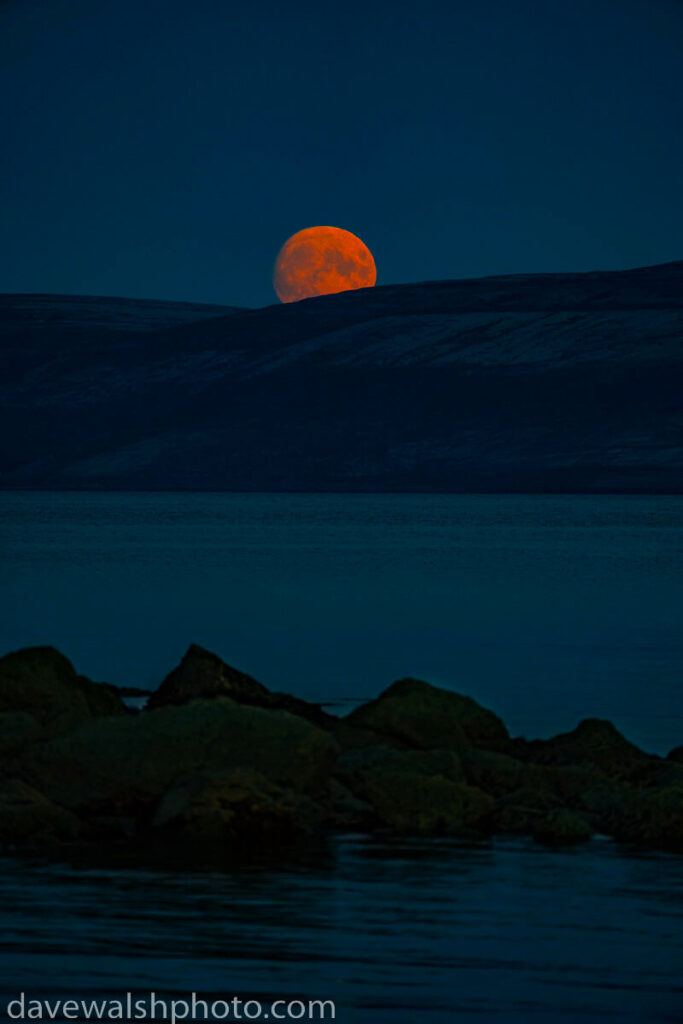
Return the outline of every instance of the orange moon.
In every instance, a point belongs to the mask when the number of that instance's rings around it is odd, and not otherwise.
[[[274,288],[279,299],[285,303],[320,295],[336,293],[346,290],[375,286],[377,276],[375,263],[371,252],[361,240],[349,231],[331,226],[317,226],[304,229],[291,236],[282,247],[276,259],[273,280]]]

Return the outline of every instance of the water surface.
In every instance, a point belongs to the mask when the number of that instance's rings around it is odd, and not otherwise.
[[[180,999],[197,990],[210,999],[334,999],[338,1021],[354,1024],[448,1024],[459,1021],[651,1021],[680,1021],[683,1007],[683,858],[661,855],[632,857],[599,838],[579,850],[551,852],[521,840],[467,849],[440,841],[386,842],[349,838],[333,843],[328,862],[307,868],[229,873],[120,870],[0,861],[0,944],[3,1004],[20,990],[36,998],[159,992]]]

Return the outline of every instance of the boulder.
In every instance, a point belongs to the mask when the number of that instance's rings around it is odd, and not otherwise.
[[[482,749],[504,751],[508,749],[510,741],[506,727],[498,716],[484,708],[471,698],[413,679],[403,679],[393,684],[376,699],[355,709],[345,720],[346,729],[362,730],[364,736],[373,733],[377,738],[376,742],[387,742],[410,748],[459,750],[474,747]]]
[[[676,786],[648,789],[643,789],[632,786],[623,786],[616,790],[604,791],[593,795],[593,813],[600,830],[620,841],[644,847],[683,852],[683,787]]]
[[[583,766],[598,770],[611,779],[627,781],[644,781],[651,777],[653,766],[662,760],[642,751],[623,736],[610,721],[595,719],[585,719],[571,732],[559,735],[549,740],[537,740],[525,744],[524,759],[538,764]]]
[[[28,743],[35,739],[41,734],[42,728],[34,716],[24,711],[6,711],[0,713],[0,764],[4,764],[10,760]]]
[[[545,766],[529,765],[538,773],[537,780],[538,787],[544,787],[551,791],[562,805],[575,810],[584,811],[590,804],[591,796],[595,791],[604,792],[617,792],[623,783],[611,779],[598,769],[588,766],[565,765],[561,766],[553,765]]]
[[[534,837],[538,841],[547,845],[558,846],[574,845],[585,842],[591,837],[592,831],[590,824],[583,816],[575,812],[562,808],[551,810],[534,825],[533,832]]]
[[[500,797],[513,792],[529,781],[534,774],[540,776],[543,770],[523,763],[510,756],[493,751],[473,749],[462,749],[459,754],[465,778],[468,784],[476,786],[493,797]]]
[[[53,729],[70,727],[75,724],[93,718],[126,714],[125,706],[109,687],[78,675],[69,660],[53,647],[35,647],[17,651],[0,658],[0,712],[22,712],[30,716],[42,726],[49,726]]]
[[[336,776],[354,796],[372,807],[377,823],[401,834],[426,835],[470,835],[487,829],[487,820],[493,809],[493,800],[480,790],[465,784],[457,756],[451,751],[400,751],[389,748],[377,747],[345,752],[338,761]]]
[[[166,677],[160,686],[150,697],[145,710],[152,710],[171,705],[181,705],[195,699],[207,699],[217,697],[227,697],[242,704],[274,710],[285,710],[310,720],[320,727],[327,727],[337,720],[317,705],[287,694],[273,693],[250,676],[228,665],[216,655],[193,643],[177,667]]]
[[[494,813],[492,819],[492,831],[501,834],[529,835],[533,833],[539,822],[550,812],[561,808],[561,804],[552,790],[535,786],[524,786],[496,800]]]
[[[439,776],[405,773],[396,774],[377,768],[366,776],[364,795],[373,808],[380,822],[396,833],[407,835],[448,835],[467,836],[488,830],[488,822],[492,809],[492,800],[481,791]]]
[[[374,747],[381,745],[402,750],[409,749],[408,745],[403,741],[392,735],[383,735],[369,728],[365,728],[351,721],[346,717],[338,720],[332,728],[333,735],[343,749],[357,749],[365,747]]]
[[[488,751],[466,750],[460,755],[468,784],[477,786],[496,800],[494,820],[495,831],[505,833],[534,834],[548,816],[560,811],[584,813],[594,788],[604,786],[606,780],[602,773],[588,768],[571,766],[545,766],[521,762],[511,757]]]
[[[191,644],[178,666],[169,673],[156,691],[151,694],[147,706],[149,710],[170,705],[180,705],[199,698],[228,697],[239,703],[258,704],[267,700],[269,695],[268,689],[248,675],[224,663],[219,657],[196,644]]]
[[[624,738],[610,722],[588,719],[571,732],[543,741],[511,740],[500,718],[470,698],[412,679],[403,679],[341,721],[300,699],[275,693],[194,645],[149,702],[152,710],[130,715],[112,689],[79,676],[68,660],[52,648],[32,648],[0,658],[0,760],[6,775],[0,778],[0,844],[34,848],[86,838],[108,848],[149,849],[155,859],[175,843],[192,853],[201,844],[228,856],[241,848],[273,855],[294,843],[313,849],[314,838],[331,829],[387,830],[399,834],[473,837],[494,832],[526,834],[552,846],[583,842],[595,830],[636,845],[683,851],[683,755],[678,747],[665,758],[649,755]]]
[[[465,782],[465,777],[459,755],[451,750],[399,750],[388,746],[376,745],[376,746],[347,750],[340,755],[335,766],[335,776],[354,792],[356,782],[362,779],[368,770],[380,765],[384,768],[430,776],[440,775],[455,782]]]
[[[154,814],[152,828],[172,835],[180,841],[219,845],[228,852],[231,847],[257,846],[260,852],[272,853],[309,833],[322,819],[322,811],[310,798],[273,782],[253,769],[236,768],[227,771],[210,774],[194,774],[178,781],[161,797]]]
[[[32,787],[17,779],[2,779],[0,783],[0,844],[5,847],[41,847],[75,840],[81,832],[80,822],[75,815],[47,799]]]
[[[651,784],[661,788],[674,787],[683,788],[683,763],[675,759],[667,758],[655,763],[652,770],[653,779]]]
[[[377,820],[373,807],[366,801],[354,795],[349,788],[336,778],[332,778],[325,798],[326,824],[330,829],[338,831],[359,831],[364,832],[371,831],[377,826]]]
[[[225,698],[197,700],[179,707],[162,708],[154,713],[98,719],[81,725],[65,734],[31,745],[18,760],[14,773],[55,801],[82,814],[144,818],[153,804],[177,781],[194,774],[221,772],[241,768],[259,772],[270,781],[310,795],[324,792],[338,748],[331,736],[303,719],[282,711],[272,711],[241,705]]]

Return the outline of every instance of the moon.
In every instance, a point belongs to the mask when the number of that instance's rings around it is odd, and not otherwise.
[[[298,301],[302,299],[349,290],[375,286],[377,274],[375,263],[371,252],[359,238],[347,230],[329,226],[316,226],[303,229],[290,237],[281,248],[275,263],[273,283],[276,294],[283,303]]]

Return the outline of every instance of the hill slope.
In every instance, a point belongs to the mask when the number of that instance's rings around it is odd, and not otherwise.
[[[683,262],[633,271],[561,275],[532,275],[381,287],[255,310],[77,297],[1,296],[0,305],[0,486],[52,488],[281,490],[683,491]]]

